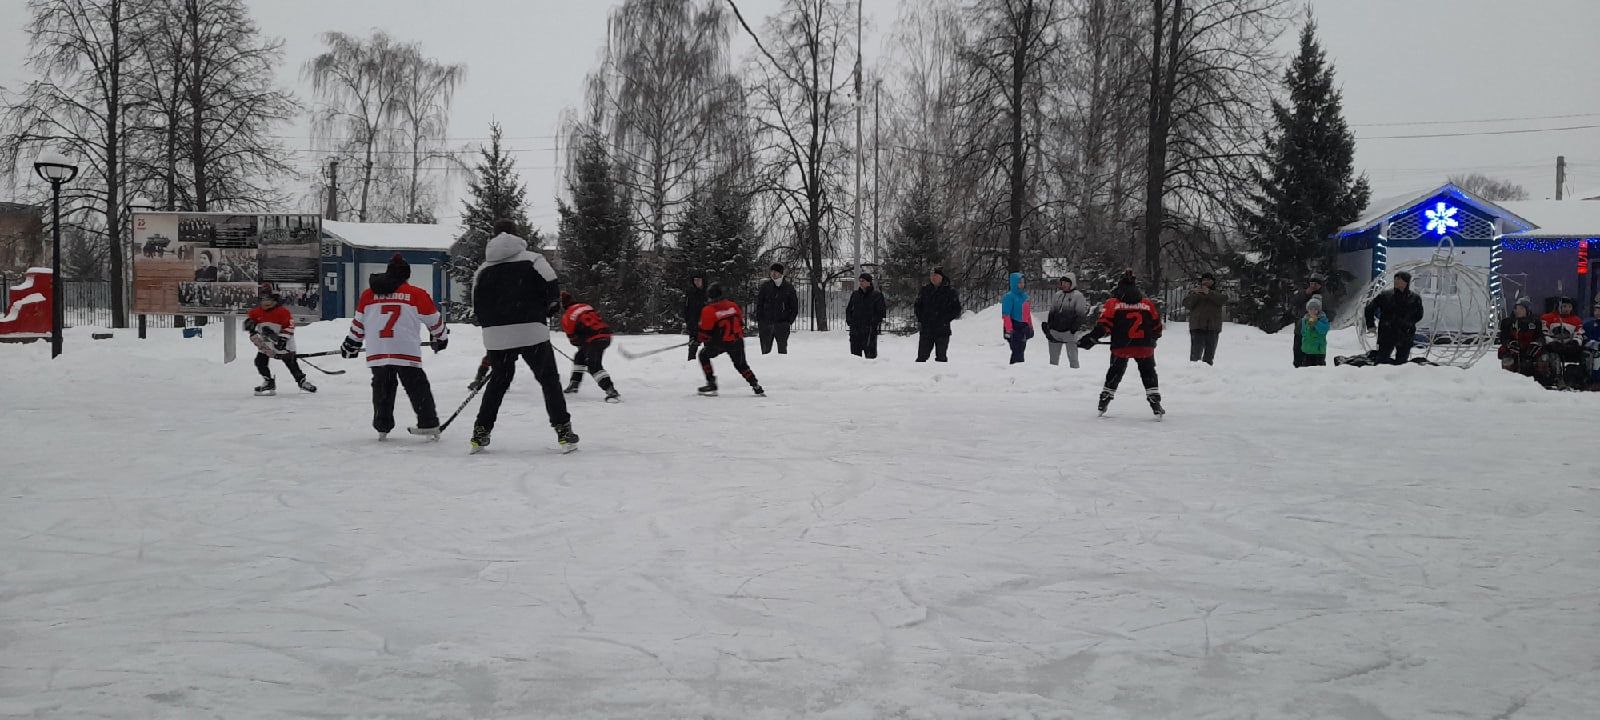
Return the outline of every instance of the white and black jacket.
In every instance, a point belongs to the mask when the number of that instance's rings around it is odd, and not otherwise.
[[[552,308],[559,307],[559,287],[555,271],[543,255],[528,250],[526,241],[514,235],[502,233],[491,239],[485,247],[485,262],[476,272],[473,287],[473,307],[477,322],[483,328],[483,343],[486,350],[505,350],[533,346],[550,340],[548,318]]]

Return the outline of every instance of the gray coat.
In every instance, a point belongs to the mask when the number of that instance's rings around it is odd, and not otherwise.
[[[1048,329],[1048,314],[1046,322],[1046,334],[1048,341],[1060,343],[1074,343],[1090,329],[1096,320],[1091,314],[1089,303],[1083,294],[1077,290],[1074,282],[1074,290],[1067,292],[1057,290],[1052,294],[1049,306],[1049,313],[1075,311],[1080,319],[1078,331],[1073,333],[1057,332]]]

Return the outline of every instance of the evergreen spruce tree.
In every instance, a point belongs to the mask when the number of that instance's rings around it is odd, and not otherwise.
[[[1300,51],[1284,75],[1290,105],[1273,101],[1274,129],[1267,138],[1266,169],[1256,173],[1257,190],[1241,213],[1252,258],[1241,255],[1235,264],[1244,283],[1235,315],[1271,332],[1281,327],[1287,317],[1288,301],[1298,284],[1310,274],[1328,275],[1330,293],[1338,294],[1344,279],[1331,272],[1333,249],[1329,238],[1340,227],[1358,218],[1371,194],[1365,176],[1356,177],[1353,166],[1355,139],[1343,116],[1341,94],[1334,83],[1334,71],[1316,37],[1316,23],[1309,15],[1300,37]]]
[[[888,252],[884,262],[884,270],[893,291],[890,295],[898,300],[908,297],[914,299],[932,266],[943,264],[946,260],[942,233],[938,216],[933,207],[933,195],[925,179],[920,179],[909,191],[906,203],[898,213],[889,240]]]
[[[471,319],[471,285],[477,269],[484,260],[485,245],[493,237],[492,226],[498,219],[510,219],[516,223],[520,236],[527,240],[531,249],[537,249],[541,243],[537,231],[530,226],[526,214],[525,188],[514,168],[515,160],[501,147],[502,130],[498,124],[490,124],[490,146],[479,150],[480,157],[468,187],[469,197],[463,200],[461,235],[452,248],[450,264],[447,270],[454,282],[463,289],[464,302],[448,302],[449,317],[453,320]]]
[[[560,228],[558,239],[563,270],[562,284],[581,300],[595,306],[613,328],[622,331],[638,331],[648,328],[647,316],[648,290],[642,282],[640,241],[629,215],[629,201],[624,190],[616,180],[604,140],[591,132],[579,144],[568,178],[570,201],[559,200]]]
[[[753,302],[758,271],[756,264],[757,251],[760,245],[752,220],[752,194],[724,179],[697,190],[684,217],[677,244],[671,253],[671,273],[680,288],[686,288],[693,273],[704,273],[708,283],[720,283],[729,298],[743,305]]]

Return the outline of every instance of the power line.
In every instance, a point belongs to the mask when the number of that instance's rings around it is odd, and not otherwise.
[[[1352,124],[1351,127],[1379,127],[1475,124],[1524,121],[1600,117],[1600,113],[1577,113],[1573,114],[1478,119],[1456,120],[1416,121],[1404,121]]]
[[[1415,139],[1484,136],[1528,134],[1552,132],[1560,132],[1589,129],[1600,128],[1600,123],[1552,128],[1482,131],[1446,133],[1437,133],[1379,136],[1357,136],[1356,140],[1405,139]]]

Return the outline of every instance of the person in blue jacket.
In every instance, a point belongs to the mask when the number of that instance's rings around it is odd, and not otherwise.
[[[1025,285],[1022,273],[1014,272],[1009,275],[1010,291],[1003,297],[1002,308],[1004,336],[1011,348],[1010,364],[1014,364],[1024,362],[1024,354],[1027,342],[1033,335],[1030,298],[1024,289]]]

